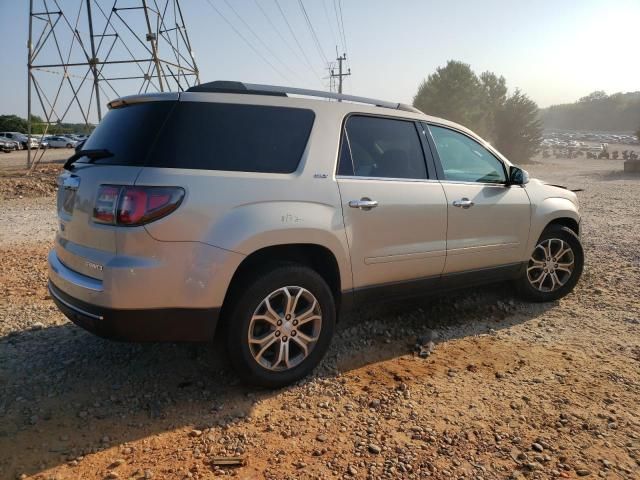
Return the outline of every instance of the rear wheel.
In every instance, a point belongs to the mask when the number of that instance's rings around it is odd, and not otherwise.
[[[334,332],[336,315],[334,298],[329,287],[319,274],[307,267],[300,265],[282,265],[274,268],[248,282],[243,293],[237,296],[227,322],[227,347],[232,364],[242,379],[246,382],[272,388],[287,385],[309,374],[321,360],[327,351]]]
[[[533,301],[542,302],[553,301],[563,297],[572,291],[581,276],[584,262],[584,255],[581,243],[576,234],[569,228],[559,225],[550,225],[542,234],[529,258],[525,271],[519,281],[519,289],[526,298]]]

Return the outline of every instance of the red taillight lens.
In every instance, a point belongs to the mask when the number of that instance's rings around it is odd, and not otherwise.
[[[115,224],[115,211],[121,187],[108,185],[104,185],[99,187],[97,198],[93,211],[93,220],[98,223],[111,224]]]
[[[154,221],[167,215],[175,210],[180,204],[184,196],[184,189],[177,187],[154,187],[120,186],[102,185],[99,190],[93,217],[95,222],[115,225],[132,226],[142,225]]]
[[[144,188],[140,188],[124,187],[122,194],[117,210],[117,223],[129,225],[140,223],[145,216],[147,207],[147,194]]]

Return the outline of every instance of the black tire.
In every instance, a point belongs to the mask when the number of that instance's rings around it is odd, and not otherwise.
[[[553,239],[558,239],[564,241],[571,249],[573,256],[574,265],[573,270],[568,278],[562,286],[552,291],[542,291],[531,283],[527,270],[534,264],[530,259],[518,281],[518,290],[525,299],[535,302],[549,302],[557,300],[569,294],[574,288],[581,276],[584,264],[584,252],[579,237],[572,230],[567,227],[559,225],[550,225],[545,229],[536,243],[536,248],[545,241]]]
[[[245,281],[239,293],[232,301],[231,307],[225,315],[226,345],[232,366],[244,382],[269,388],[278,388],[292,383],[309,374],[321,361],[328,349],[335,330],[336,316],[335,300],[329,286],[319,274],[306,266],[295,264],[278,264]],[[268,369],[259,363],[252,354],[248,339],[251,320],[254,314],[265,298],[275,291],[286,286],[301,287],[311,293],[318,302],[321,312],[321,325],[318,338],[306,357],[297,365],[285,370],[276,371]],[[289,344],[294,345],[290,339]]]

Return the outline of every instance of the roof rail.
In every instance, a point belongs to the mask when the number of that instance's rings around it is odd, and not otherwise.
[[[256,84],[246,84],[241,82],[231,81],[214,81],[190,87],[186,92],[198,92],[227,93],[287,96],[287,94],[331,99],[372,105],[380,107],[417,113],[422,113],[421,111],[409,105],[357,96],[341,94],[337,93],[292,87],[268,85]]]

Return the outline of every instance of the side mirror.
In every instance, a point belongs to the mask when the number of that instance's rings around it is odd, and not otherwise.
[[[509,170],[509,185],[523,185],[529,182],[529,175],[527,171],[515,166],[511,166]]]

